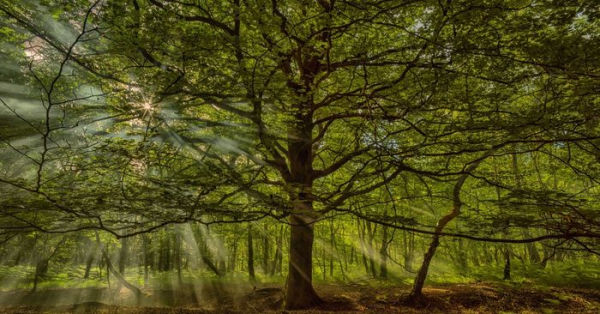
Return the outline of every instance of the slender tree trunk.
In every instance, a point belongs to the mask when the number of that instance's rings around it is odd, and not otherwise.
[[[134,293],[136,300],[137,303],[140,304],[143,295],[140,289],[127,281],[120,272],[117,271],[113,266],[107,253],[103,249],[103,254],[106,262],[107,264],[107,275],[109,271],[119,281],[120,285],[121,284]]]
[[[464,242],[462,238],[460,238],[455,241],[457,241],[456,250],[456,255],[457,261],[460,271],[462,274],[466,273],[468,266],[467,256],[467,252],[465,248],[464,247]]]
[[[89,277],[92,266],[94,260],[94,256],[91,254],[87,257],[86,261],[86,265],[84,274],[83,278],[86,279],[90,278]]]
[[[504,250],[504,255],[505,263],[503,273],[503,279],[506,280],[510,280],[511,278],[511,264],[510,251],[507,246]]]
[[[145,288],[148,284],[149,276],[149,255],[148,251],[149,249],[148,244],[149,240],[147,234],[143,234],[142,237],[143,254],[144,278],[144,286]]]
[[[414,233],[409,233],[405,230],[403,233],[404,244],[404,248],[405,248],[403,256],[404,256],[404,269],[408,272],[413,272],[414,249]]]
[[[262,269],[264,274],[267,275],[269,274],[270,251],[270,245],[269,241],[268,234],[267,226],[265,224],[265,232],[262,237],[263,242],[262,251]]]
[[[138,306],[141,303],[143,295],[140,289],[126,280],[120,272],[115,269],[110,259],[109,255],[104,246],[100,244],[102,254],[106,263],[107,269],[107,279],[111,272],[119,282],[121,284],[134,293]],[[96,239],[98,243],[101,243],[98,233],[96,231]],[[109,285],[110,287],[110,280]]]
[[[247,246],[247,263],[249,278],[253,284],[256,280],[254,266],[254,251],[253,244],[252,225],[248,224]]]
[[[128,238],[122,238],[120,242],[121,242],[121,247],[119,255],[119,273],[123,275],[124,277],[125,273],[125,269],[128,257]]]
[[[85,242],[83,243],[87,243],[89,247],[88,246],[88,250],[86,260],[86,265],[84,274],[83,278],[88,280],[90,273],[91,269],[93,265],[93,263],[96,257],[96,249],[97,249],[95,245],[89,238],[85,237]]]
[[[367,253],[367,245],[365,239],[365,228],[362,224],[359,218],[357,218],[357,223],[359,231],[359,240],[361,248],[361,252],[362,262],[364,266],[365,272],[368,276],[369,274],[369,265],[367,256],[366,251]]]
[[[439,236],[435,235],[434,236],[425,255],[424,254],[424,259],[420,268],[414,281],[413,288],[409,297],[409,298],[414,300],[420,298],[422,295],[422,289],[424,285],[427,275],[429,267],[434,255],[436,250],[440,243],[439,240]]]
[[[472,262],[475,267],[479,267],[480,265],[480,254],[479,256],[480,251],[484,251],[484,254],[488,254],[489,253],[487,248],[485,247],[481,250],[480,249],[479,245],[475,246],[476,245],[472,245],[471,248],[471,254],[470,254]]]
[[[335,237],[335,229],[334,225],[333,220],[330,220],[330,248],[332,251],[335,250],[335,252],[330,252],[329,257],[329,265],[330,277],[334,277],[334,259],[336,258],[337,254],[336,244]]]
[[[33,287],[31,293],[36,291],[39,280],[47,274],[49,263],[50,261],[59,250],[62,245],[65,241],[67,237],[63,237],[56,245],[53,249],[48,256],[43,256],[37,261],[35,271]]]
[[[388,255],[388,247],[389,243],[388,236],[388,227],[383,226],[382,231],[382,244],[380,250],[381,263],[380,270],[380,277],[384,279],[388,277],[387,261]]]
[[[471,163],[465,170],[465,174],[461,175],[454,186],[453,191],[453,209],[439,220],[435,229],[435,234],[424,257],[422,265],[418,272],[413,285],[413,288],[409,296],[409,301],[416,301],[422,298],[422,291],[427,275],[430,264],[440,243],[440,233],[442,233],[447,224],[459,215],[462,204],[460,198],[460,194],[463,186],[471,171],[474,171],[483,160],[491,155],[498,148],[493,148],[485,153],[484,155],[475,162]]]
[[[276,242],[276,246],[275,255],[273,259],[273,264],[271,268],[271,276],[272,276],[276,273],[280,273],[281,271],[282,255],[282,240],[283,226],[282,226],[279,231],[277,235]]]
[[[182,247],[181,248],[182,244],[181,234],[179,230],[176,230],[175,241],[175,259],[177,274],[178,282],[181,286],[183,282],[182,277],[182,253],[181,255]]]
[[[234,240],[232,247],[232,252],[229,257],[229,261],[228,266],[229,272],[235,272],[236,268],[237,253],[238,247],[238,239],[237,236]]]
[[[375,251],[373,241],[375,236],[376,228],[377,227],[373,228],[372,223],[367,221],[365,223],[367,230],[368,239],[367,246],[368,257],[369,267],[369,272],[372,277],[375,278],[377,277]]]

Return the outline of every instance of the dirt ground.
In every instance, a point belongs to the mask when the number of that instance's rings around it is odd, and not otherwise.
[[[410,287],[377,287],[362,285],[317,285],[317,290],[324,300],[323,304],[317,308],[294,313],[488,313],[600,313],[600,291],[596,290],[568,288],[536,287],[525,285],[506,285],[495,283],[438,285],[426,288],[423,293],[427,296],[417,304],[410,304],[405,301]],[[73,289],[51,289],[39,291],[32,294],[26,291],[0,292],[0,312],[5,313],[201,313],[286,313],[281,310],[283,292],[275,286],[226,285],[217,283],[209,283],[201,286],[188,286],[180,290],[145,290],[143,298],[138,303],[130,292],[124,289],[119,290],[99,288]]]

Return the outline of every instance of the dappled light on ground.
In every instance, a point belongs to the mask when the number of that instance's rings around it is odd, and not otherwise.
[[[426,297],[418,304],[407,304],[403,299],[408,293],[408,287],[377,287],[362,285],[318,285],[317,290],[325,301],[322,305],[299,313],[354,312],[381,313],[471,313],[512,312],[535,313],[542,312],[565,313],[591,313],[600,310],[600,291],[587,289],[559,288],[493,283],[476,283],[445,285],[425,288]],[[132,305],[132,295],[123,294],[118,296],[107,289],[60,289],[37,292],[32,294],[24,292],[4,292],[0,294],[3,298],[2,311],[9,313],[26,313],[40,311],[55,313],[223,313],[251,313],[280,312],[283,298],[282,290],[277,286],[251,287],[247,285],[233,286],[229,284],[219,288],[190,292],[194,287],[183,287],[179,290],[144,290],[144,299],[139,306]],[[62,295],[72,295],[73,304],[54,302]],[[201,301],[197,297],[198,293],[204,297]],[[118,305],[111,304],[109,300],[115,301]],[[13,303],[5,301],[11,299]]]

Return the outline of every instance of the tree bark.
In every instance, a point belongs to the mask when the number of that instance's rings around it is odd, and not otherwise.
[[[511,266],[510,251],[507,246],[504,249],[504,253],[505,263],[503,273],[503,279],[506,280],[510,280],[511,278]]]
[[[313,126],[311,109],[312,105],[310,102],[294,106],[298,109],[295,119],[294,125],[288,129],[287,143],[288,147],[289,175],[286,181],[292,208],[289,218],[291,224],[289,270],[287,283],[285,307],[289,310],[310,308],[322,302],[316,293],[312,285],[312,255],[313,251],[315,212],[313,208],[313,198],[312,191],[314,176],[312,142],[312,132]]]
[[[286,309],[298,309],[309,308],[319,304],[321,300],[316,293],[312,285],[312,253],[314,237],[314,228],[312,219],[293,214],[290,218],[291,227],[289,272],[287,282],[286,305]]]

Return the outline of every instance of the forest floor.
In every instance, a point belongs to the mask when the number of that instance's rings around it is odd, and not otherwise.
[[[600,291],[589,289],[538,286],[530,284],[508,284],[493,282],[480,282],[468,284],[433,285],[424,289],[425,299],[418,305],[410,305],[404,302],[410,287],[403,286],[344,284],[325,284],[317,285],[316,289],[325,302],[318,308],[293,313],[354,313],[358,312],[375,313],[600,313]],[[103,288],[59,289],[47,289],[32,293],[25,291],[12,291],[0,292],[0,313],[206,313],[281,313],[282,292],[276,285],[265,285],[255,288],[249,285],[234,285],[212,282],[197,286],[189,286],[177,291],[171,290],[145,290],[143,300],[137,306],[131,293],[124,288],[120,290]],[[116,302],[122,305],[109,305]]]

